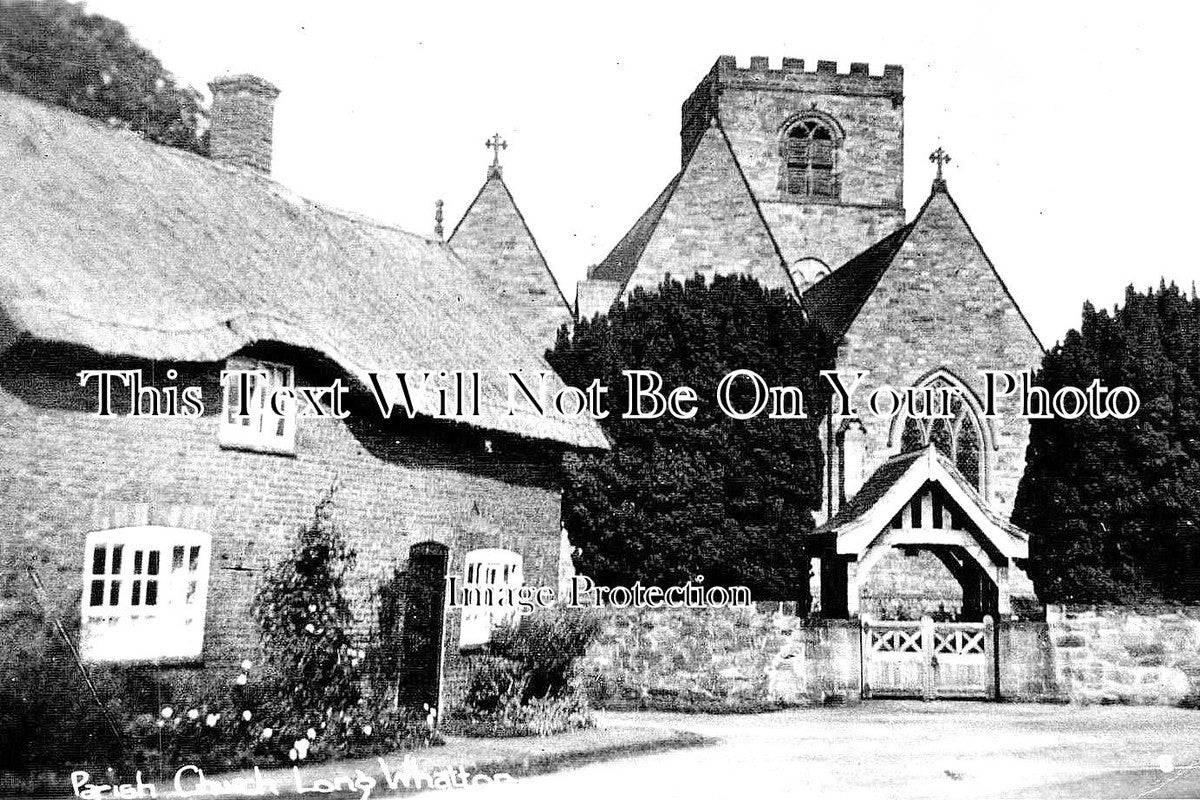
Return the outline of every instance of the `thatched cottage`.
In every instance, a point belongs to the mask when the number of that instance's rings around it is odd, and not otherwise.
[[[334,480],[339,517],[359,558],[351,589],[364,638],[378,624],[373,597],[398,568],[407,576],[404,621],[435,635],[407,638],[406,667],[421,692],[433,692],[443,660],[453,669],[460,639],[455,614],[443,615],[442,578],[481,558],[507,560],[528,584],[554,586],[560,567],[560,467],[564,450],[607,446],[594,423],[538,416],[525,407],[510,415],[495,382],[484,383],[482,416],[455,423],[433,418],[435,397],[418,395],[416,417],[383,419],[369,390],[369,372],[458,369],[534,374],[550,370],[537,348],[506,322],[457,256],[444,244],[305,201],[272,180],[269,173],[274,86],[242,75],[215,82],[211,159],[151,144],[129,133],[8,93],[0,93],[0,491],[0,634],[10,605],[23,602],[37,574],[48,613],[76,623],[83,659],[213,667],[239,661],[253,651],[255,628],[249,611],[260,572],[284,554]],[[80,370],[139,369],[146,386],[196,388],[206,410],[200,416],[131,416],[127,388],[118,382],[112,417],[97,416],[97,380],[80,381]],[[348,386],[345,419],[299,416],[289,403],[277,414],[263,405],[268,388],[330,385],[337,380]],[[237,390],[221,385],[221,370],[253,368],[249,417],[235,411]]]

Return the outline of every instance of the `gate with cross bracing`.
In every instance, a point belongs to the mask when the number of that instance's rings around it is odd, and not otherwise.
[[[918,621],[879,621],[864,619],[862,623],[862,697],[911,697],[929,700],[941,698],[970,698],[995,699],[997,683],[996,639],[992,617],[986,616],[982,622],[939,623],[927,616]]]

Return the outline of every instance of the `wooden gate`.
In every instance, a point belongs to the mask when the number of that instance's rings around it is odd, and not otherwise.
[[[936,623],[928,616],[919,621],[875,621],[864,619],[862,625],[863,697],[918,697],[929,700],[940,698],[996,698],[996,679],[995,632],[990,615],[980,623]]]

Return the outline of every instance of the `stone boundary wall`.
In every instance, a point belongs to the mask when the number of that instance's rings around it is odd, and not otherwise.
[[[1200,607],[1077,607],[1049,606],[1046,615],[1056,681],[1065,697],[1077,702],[1175,705],[1200,706]]]
[[[603,609],[595,612],[604,616],[603,630],[583,661],[580,673],[583,686],[594,704],[608,708],[648,708],[690,710],[756,710],[779,705],[860,700],[860,634],[857,620],[805,620],[788,612],[787,604],[758,603],[752,608],[700,609]]]
[[[859,620],[824,620],[796,617],[793,604],[759,603],[744,609],[597,609],[604,620],[601,633],[581,663],[580,680],[594,705],[612,709],[651,708],[666,710],[754,711],[785,706],[859,702],[861,698],[861,641]],[[1002,621],[997,625],[998,681],[1000,699],[1008,701],[1142,704],[1200,706],[1200,607],[1171,608],[1073,607],[1050,606],[1045,621]]]

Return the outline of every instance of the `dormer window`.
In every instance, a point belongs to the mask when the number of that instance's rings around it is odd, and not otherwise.
[[[817,116],[801,119],[788,129],[784,138],[785,178],[785,190],[788,195],[803,197],[836,198],[840,195],[840,187],[836,171],[839,140],[833,125]]]
[[[279,389],[294,389],[294,370],[288,365],[242,358],[230,358],[227,365],[223,389],[223,401],[219,437],[220,444],[227,447],[274,453],[294,454],[297,410],[294,395],[285,392],[280,394]]]

